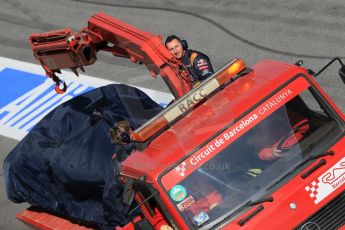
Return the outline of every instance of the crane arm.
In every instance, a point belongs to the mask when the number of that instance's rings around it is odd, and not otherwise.
[[[71,29],[67,28],[40,34],[32,34],[29,39],[34,55],[44,69],[48,77],[52,78],[56,85],[55,90],[59,93],[64,93],[67,89],[66,84],[61,81],[56,75],[56,73],[61,73],[61,69],[69,68],[78,76],[77,68],[84,72],[84,66],[93,64],[97,59],[97,52],[102,51],[109,52],[118,57],[129,58],[132,62],[145,64],[152,77],[157,77],[159,74],[165,81],[175,98],[179,98],[188,92],[192,88],[191,79],[185,66],[168,51],[162,42],[161,36],[146,32],[127,24],[104,13],[97,13],[88,20],[88,26],[77,33],[73,34]]]

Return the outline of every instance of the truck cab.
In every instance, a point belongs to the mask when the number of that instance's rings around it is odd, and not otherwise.
[[[143,147],[130,155],[121,165],[121,178],[125,185],[123,198],[129,201],[133,196],[153,229],[162,229],[166,227],[176,229],[253,229],[298,229],[333,229],[344,228],[345,176],[345,140],[344,135],[345,121],[342,113],[316,82],[312,73],[299,65],[267,60],[261,61],[249,68],[236,58],[206,81],[172,104],[142,127],[135,131],[135,137],[144,143]],[[157,216],[165,222],[158,226]]]

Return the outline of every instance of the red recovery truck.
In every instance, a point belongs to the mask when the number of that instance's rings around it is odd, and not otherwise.
[[[337,59],[341,65],[339,75],[345,83],[345,68],[341,60],[336,58],[317,73],[302,67],[302,61],[292,64],[268,60],[259,62],[248,68],[241,59],[234,59],[209,78],[193,89],[188,85],[188,77],[178,61],[173,58],[164,47],[155,42],[147,49],[143,49],[130,38],[126,41],[105,22],[94,24],[95,19],[105,18],[115,26],[122,23],[103,14],[98,14],[89,19],[89,27],[82,32],[82,36],[51,34],[31,37],[34,53],[50,77],[56,78],[55,73],[61,68],[74,68],[94,63],[96,51],[106,49],[117,55],[120,46],[123,55],[145,63],[151,71],[164,77],[177,99],[163,111],[134,132],[133,137],[143,146],[130,155],[121,165],[121,179],[124,184],[123,202],[129,204],[135,201],[142,214],[120,229],[338,229],[345,229],[345,116],[317,83],[314,78]],[[31,226],[42,229],[86,229],[51,214],[28,209],[16,216]],[[63,37],[60,50],[56,45],[47,53],[35,49],[40,41],[46,45],[53,44],[58,36]],[[57,62],[58,55],[71,57],[69,65]],[[131,26],[127,25],[127,31],[132,37]],[[106,41],[115,44],[111,49]],[[82,52],[74,53],[84,45]],[[143,36],[148,33],[136,31]],[[153,59],[163,61],[158,64]],[[94,44],[95,40],[103,44]],[[83,57],[88,62],[82,63]],[[74,48],[73,40],[77,41]]]

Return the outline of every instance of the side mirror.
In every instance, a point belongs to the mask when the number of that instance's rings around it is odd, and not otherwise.
[[[127,183],[124,187],[124,189],[122,193],[122,203],[128,206],[129,206],[133,203],[135,195],[135,191],[130,187],[132,187],[132,183]]]
[[[341,77],[342,80],[345,85],[345,66],[342,66],[339,70],[338,72],[340,77]]]

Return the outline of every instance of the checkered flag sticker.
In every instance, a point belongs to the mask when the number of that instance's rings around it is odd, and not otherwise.
[[[308,193],[309,191],[309,196],[315,201],[317,198],[319,186],[319,180],[315,180],[317,181],[312,181],[310,186],[306,186],[305,189]]]
[[[175,168],[175,169],[179,174],[181,177],[185,176],[186,164],[187,163],[183,162],[181,164],[176,167]]]

